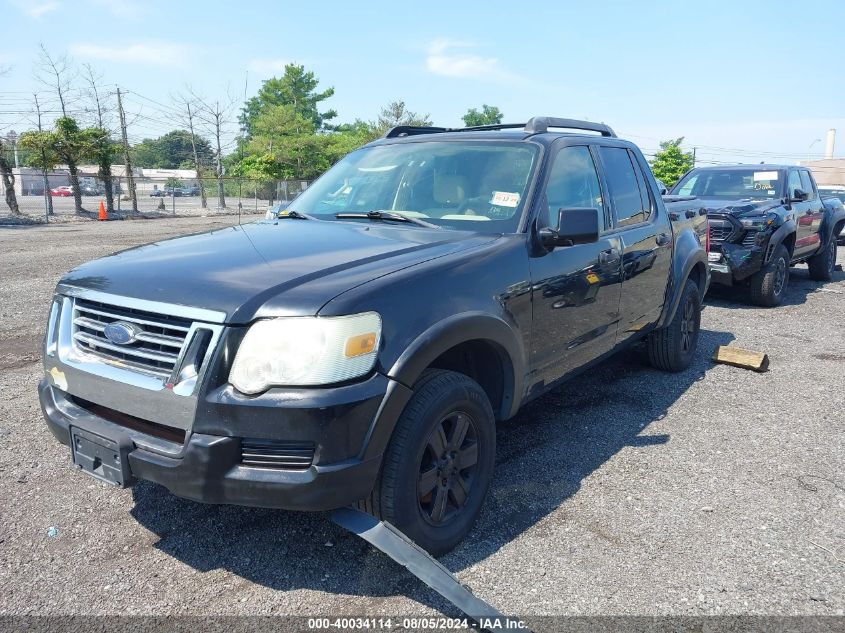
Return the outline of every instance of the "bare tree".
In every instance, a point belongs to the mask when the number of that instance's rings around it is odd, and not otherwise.
[[[59,57],[52,57],[42,42],[40,46],[41,54],[37,65],[36,76],[39,81],[54,91],[58,99],[63,117],[67,118],[70,93],[74,77],[74,72],[71,63],[66,55]],[[68,160],[68,168],[75,206],[75,211],[78,215],[83,213],[80,185],[79,186],[78,166],[75,160]]]
[[[224,172],[222,161],[222,139],[229,134],[229,128],[232,123],[232,116],[236,101],[229,95],[226,100],[221,103],[218,99],[214,103],[201,101],[197,118],[205,124],[209,132],[215,141],[215,175],[217,182],[218,206],[222,209],[226,208],[223,176]]]
[[[189,89],[187,95],[181,93],[173,99],[176,105],[182,112],[182,121],[188,129],[191,139],[192,150],[197,180],[200,187],[201,204],[202,208],[207,208],[207,199],[202,180],[203,166],[200,160],[197,149],[196,136],[197,112],[201,107],[201,102]]]
[[[116,93],[120,122],[122,143],[123,147],[125,171],[131,204],[132,214],[138,214],[138,209],[136,187],[132,170],[131,153],[128,138],[127,125],[125,112],[122,101],[120,88],[118,86]]]
[[[113,153],[110,139],[114,131],[110,124],[109,112],[101,95],[99,86],[102,81],[102,75],[96,73],[90,64],[84,64],[84,78],[88,85],[88,97],[93,107],[94,120],[97,127],[108,133],[109,141],[97,149],[98,174],[105,190],[107,213],[114,213],[113,175],[111,169],[111,158]]]
[[[42,171],[43,184],[45,201],[48,217],[54,214],[52,197],[50,193],[49,181],[46,152],[43,146],[40,151],[40,160]],[[39,101],[37,93],[33,93],[33,97],[37,119],[37,129],[39,133],[43,132],[41,107]]]

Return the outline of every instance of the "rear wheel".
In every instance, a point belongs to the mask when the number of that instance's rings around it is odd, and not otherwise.
[[[821,281],[831,281],[836,264],[837,250],[837,245],[835,236],[830,239],[829,243],[822,252],[820,252],[808,260],[809,274],[812,280]]]
[[[468,533],[478,516],[491,481],[495,456],[495,422],[491,406],[485,393],[475,381],[460,373],[442,370],[427,370],[415,386],[414,393],[398,421],[386,453],[379,479],[370,498],[359,503],[359,507],[392,524],[433,555],[439,556],[454,548]]]
[[[656,368],[666,371],[678,372],[687,368],[690,364],[696,350],[700,327],[701,300],[697,284],[689,278],[684,287],[681,299],[673,320],[665,326],[651,333],[648,337],[646,342],[650,364]]]
[[[789,253],[783,245],[779,245],[775,250],[769,263],[765,266],[752,277],[750,283],[750,289],[751,299],[754,304],[766,307],[774,307],[781,304],[789,281]]]

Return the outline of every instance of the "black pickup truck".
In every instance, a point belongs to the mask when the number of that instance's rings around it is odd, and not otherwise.
[[[695,168],[684,175],[671,191],[672,195],[697,197],[699,205],[707,209],[710,229],[710,249],[709,258],[714,282],[730,285],[747,285],[753,303],[764,306],[780,305],[788,284],[790,266],[806,261],[812,280],[830,281],[836,262],[837,237],[845,224],[845,213],[839,205],[824,204],[811,172],[806,167],[761,164]]]
[[[644,341],[652,365],[668,371],[685,370],[696,350],[702,298],[708,287],[705,216],[693,212],[671,219],[641,152],[603,125],[566,119],[534,118],[524,124],[462,129],[400,127],[344,158],[273,219],[140,247],[84,264],[62,277],[49,312],[39,399],[50,430],[70,448],[75,466],[114,485],[129,486],[137,479],[159,482],[177,495],[200,501],[320,511],[354,503],[391,523],[436,555],[461,541],[479,513],[493,474],[496,422],[514,416],[519,407],[623,347]],[[564,133],[573,128],[593,133]]]

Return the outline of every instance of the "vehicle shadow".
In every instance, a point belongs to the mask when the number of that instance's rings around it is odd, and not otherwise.
[[[524,407],[516,417],[498,426],[496,474],[482,515],[464,543],[440,561],[455,573],[489,556],[532,527],[578,492],[582,481],[622,449],[629,446],[653,446],[655,451],[671,440],[669,435],[647,435],[647,425],[664,417],[671,405],[709,370],[711,350],[734,340],[728,332],[702,330],[697,357],[689,369],[677,374],[661,373],[646,366],[641,348],[624,351]],[[155,547],[199,571],[222,569],[274,590],[312,589],[341,594],[371,597],[404,595],[449,615],[458,615],[455,608],[401,567],[357,537],[330,522],[328,513],[301,513],[231,506],[210,506],[179,499],[157,485],[141,481],[133,490],[135,505],[131,512],[138,522],[160,537]]]
[[[819,282],[811,279],[806,265],[799,265],[790,269],[789,282],[781,306],[800,305],[806,302],[808,296],[823,289],[826,284],[839,281],[845,281],[845,274],[839,265],[833,273],[832,282]],[[711,305],[728,308],[761,310],[761,308],[751,303],[749,289],[744,286],[726,286],[712,283],[705,299],[705,305]]]

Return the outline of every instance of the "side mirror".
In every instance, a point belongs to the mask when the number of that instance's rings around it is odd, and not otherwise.
[[[594,243],[598,241],[600,229],[599,220],[599,211],[594,208],[560,208],[558,214],[558,229],[547,228],[541,229],[539,233],[542,244],[548,248],[553,248],[557,246],[572,246],[578,244]]]
[[[805,192],[799,188],[795,188],[791,200],[793,202],[799,202],[807,200],[809,198],[809,194]]]
[[[669,191],[665,186],[660,188],[659,192],[661,196],[664,196],[668,195]]]

